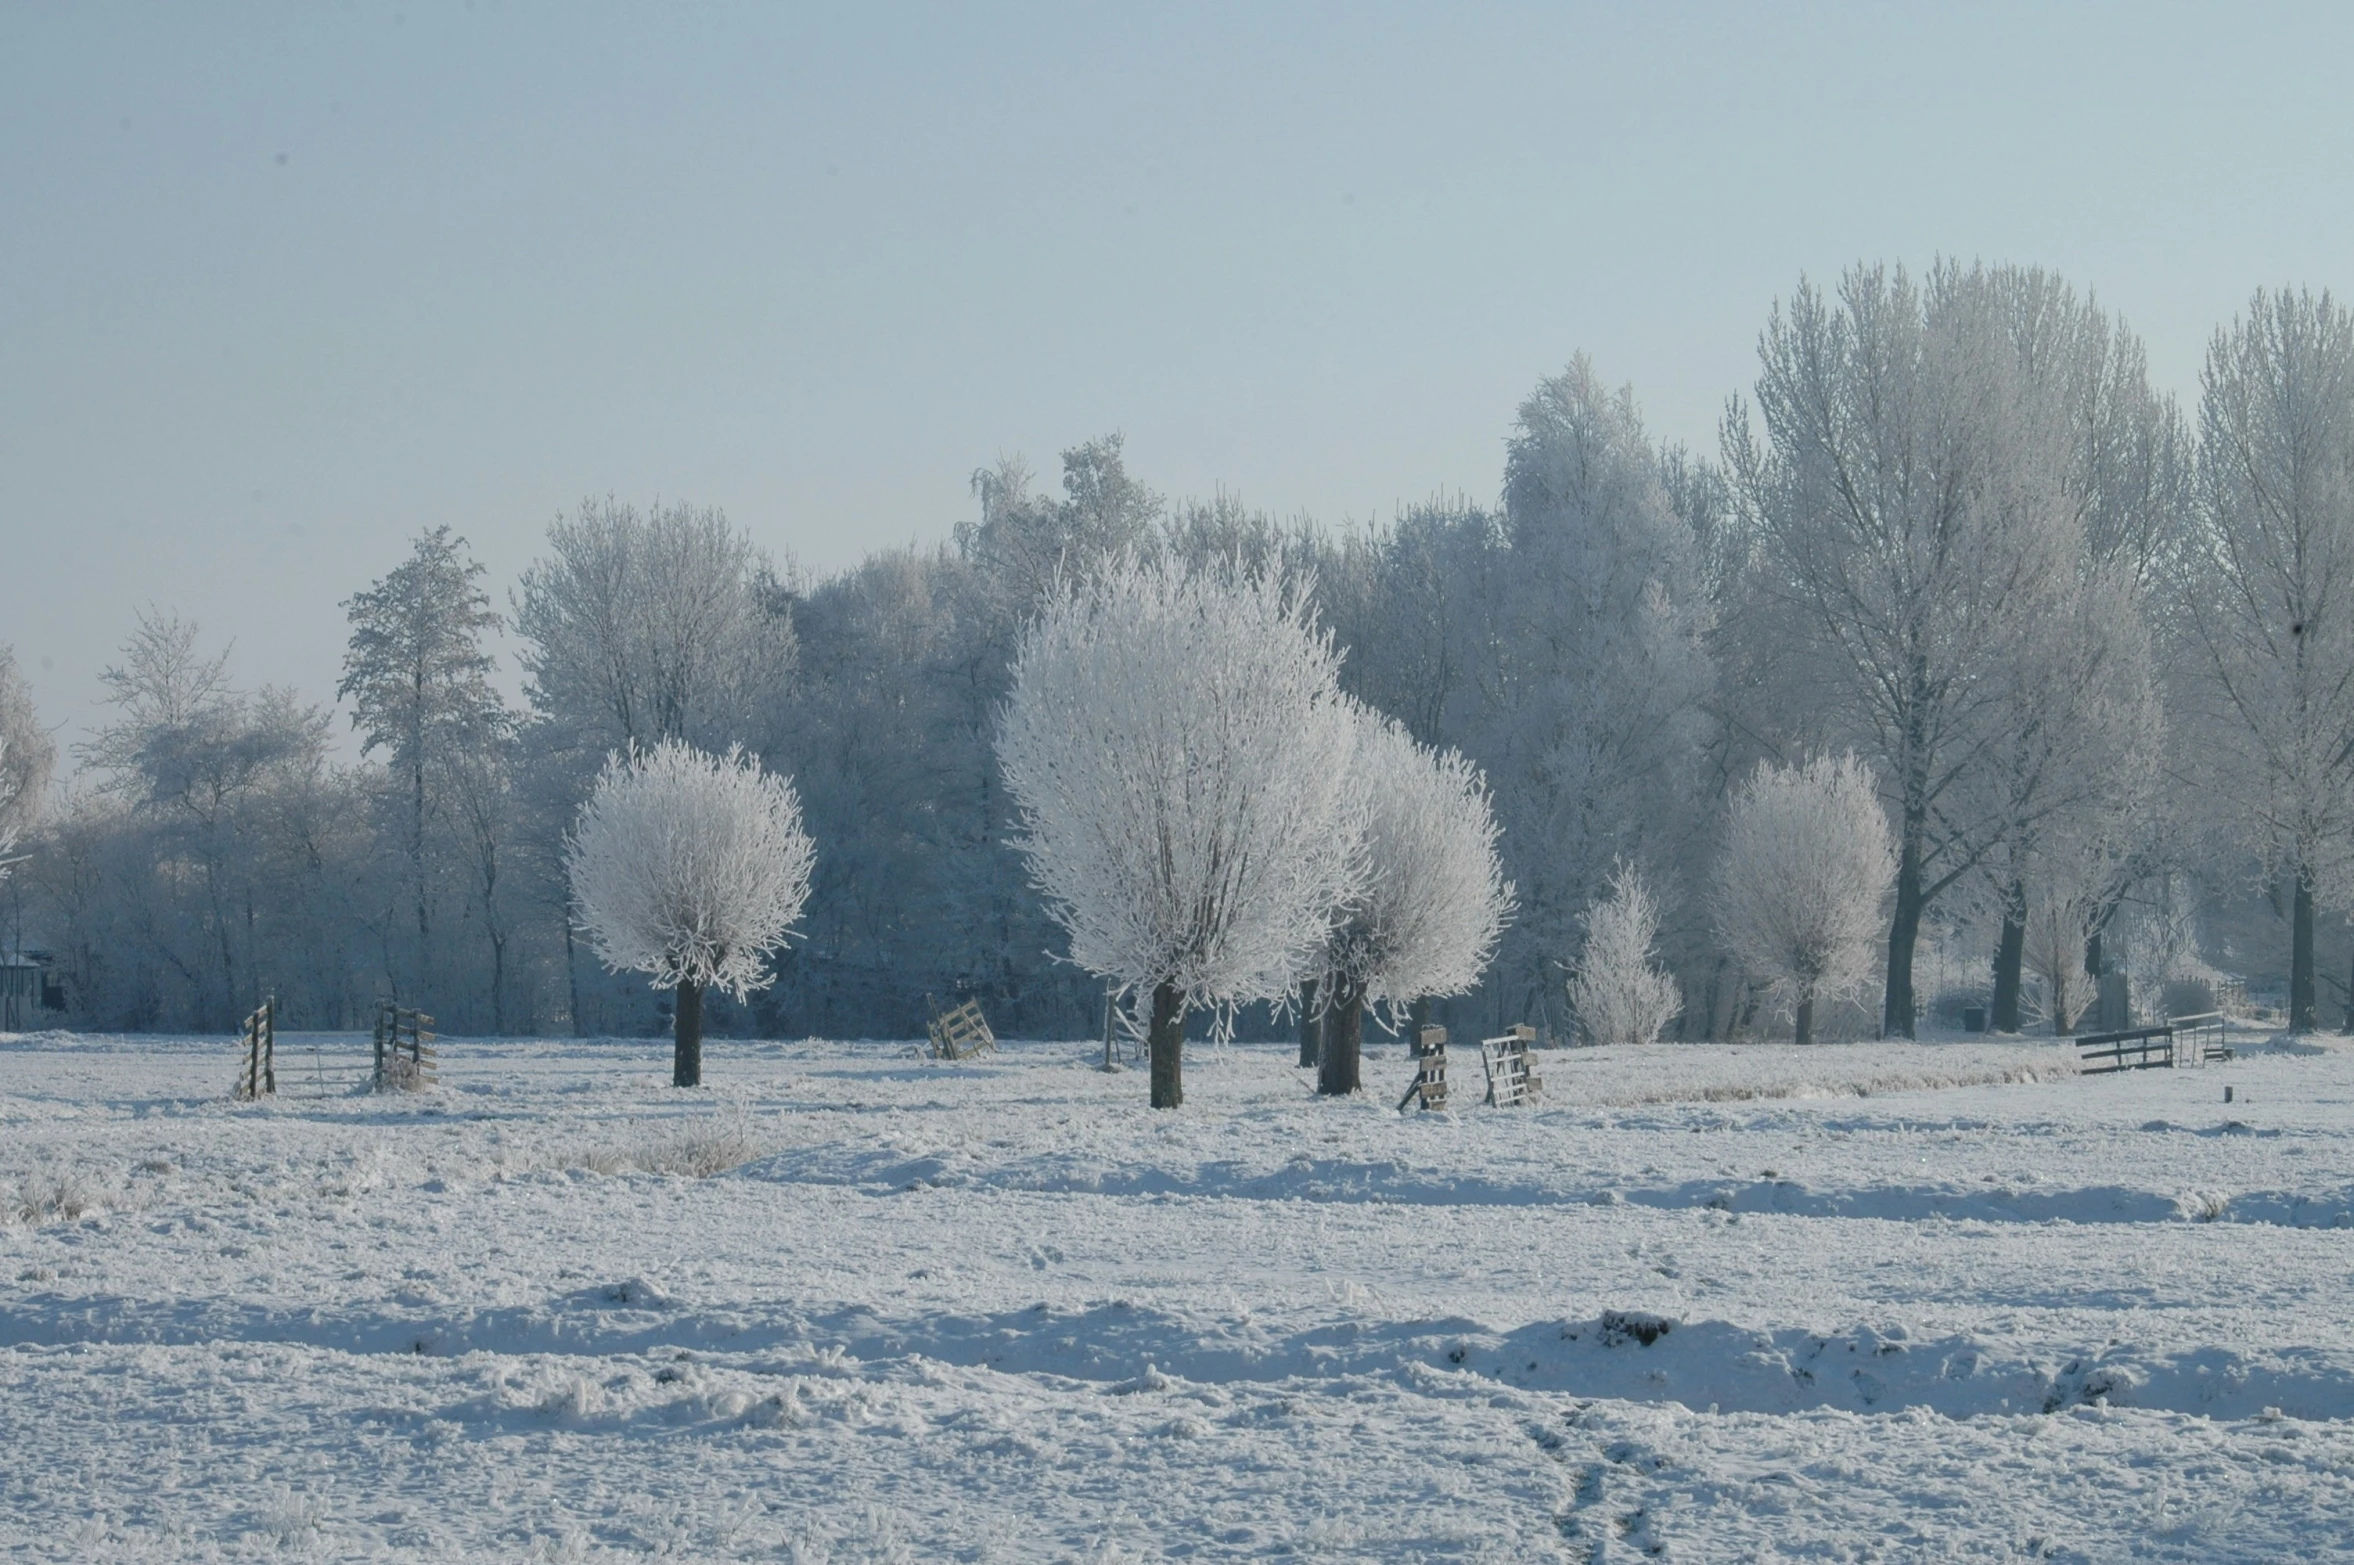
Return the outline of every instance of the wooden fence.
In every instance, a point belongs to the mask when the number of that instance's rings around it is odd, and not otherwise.
[[[276,1092],[274,1061],[274,997],[265,1000],[244,1022],[240,1041],[244,1051],[244,1063],[233,1095],[238,1100],[253,1101]]]
[[[2085,1074],[2107,1073],[2131,1069],[2196,1067],[2232,1058],[2232,1052],[2225,1042],[2225,1019],[2220,1012],[2170,1018],[2163,1025],[2083,1035],[2075,1039]]]
[[[374,1060],[371,1082],[373,1091],[419,1090],[436,1084],[438,1064],[432,1016],[385,1001],[378,1005],[373,1038]]]

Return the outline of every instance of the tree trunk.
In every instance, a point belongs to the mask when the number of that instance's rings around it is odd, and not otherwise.
[[[430,958],[429,905],[428,879],[425,865],[424,826],[426,815],[426,797],[421,735],[411,756],[414,782],[412,836],[410,847],[411,865],[416,897],[415,915],[419,941],[415,982],[419,1008],[428,1003]]]
[[[2001,926],[1994,966],[1992,1003],[1989,1024],[1992,1032],[2017,1034],[2021,1029],[2022,966],[2025,931],[2025,888],[2015,880],[2004,894]]]
[[[703,1024],[703,991],[700,985],[683,981],[676,986],[674,1017],[674,1087],[700,1087],[701,1071]]]
[[[2299,1034],[2315,1031],[2317,1025],[2316,984],[2314,942],[2315,907],[2312,875],[2302,858],[2296,870],[2292,924],[2292,964],[2290,994],[2290,1031]]]
[[[1919,830],[1907,829],[1902,846],[1896,884],[1896,899],[1889,940],[1883,1026],[1883,1036],[1914,1038],[1913,962],[1923,904]]]
[[[1812,1040],[1814,997],[1810,990],[1801,995],[1796,1008],[1794,1027],[1794,1041],[1796,1045],[1803,1046],[1810,1044]]]
[[[490,993],[494,1035],[504,1036],[506,1032],[503,1005],[504,963],[506,939],[503,935],[495,934],[489,936],[492,953]]]
[[[568,895],[562,920],[567,984],[573,1037],[577,1039],[586,1036],[581,1007],[579,978],[570,900]]]
[[[1311,978],[1302,981],[1299,994],[1300,1014],[1297,1064],[1303,1068],[1313,1068],[1319,1064],[1323,1032],[1323,1021],[1316,1009],[1318,980]]]
[[[1164,981],[1154,989],[1148,1042],[1150,1061],[1150,1104],[1154,1109],[1176,1109],[1183,1103],[1182,1058],[1184,1003],[1173,982]]]
[[[1410,1057],[1419,1058],[1422,1053],[1422,1035],[1429,1022],[1432,1002],[1426,997],[1419,997],[1410,1002],[1408,1010],[1408,1052]]]
[[[1324,1027],[1324,1040],[1319,1073],[1318,1092],[1330,1096],[1350,1095],[1360,1091],[1360,1064],[1364,992],[1355,984],[1336,980]]]

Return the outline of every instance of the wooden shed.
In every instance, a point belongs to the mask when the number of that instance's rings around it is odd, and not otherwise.
[[[62,998],[52,977],[50,965],[42,952],[0,952],[0,1031],[24,1031],[45,1025],[44,1012],[60,1009]]]

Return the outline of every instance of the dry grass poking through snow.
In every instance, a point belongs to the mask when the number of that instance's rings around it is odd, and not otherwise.
[[[724,1174],[776,1149],[756,1137],[746,1116],[738,1111],[682,1131],[648,1137],[632,1144],[598,1146],[560,1160],[558,1167],[582,1169],[609,1176],[636,1172],[702,1179]]]
[[[104,1208],[108,1203],[77,1175],[54,1169],[43,1169],[26,1176],[0,1199],[0,1219],[10,1224],[36,1226],[57,1221],[71,1221]]]

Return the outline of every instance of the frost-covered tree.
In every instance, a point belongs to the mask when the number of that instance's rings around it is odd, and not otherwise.
[[[35,819],[47,790],[54,761],[54,746],[39,725],[28,688],[17,667],[11,649],[0,646],[0,864],[4,864]]]
[[[611,756],[567,841],[567,868],[580,930],[610,969],[646,972],[656,988],[674,987],[674,1085],[691,1088],[700,1082],[703,991],[714,987],[739,999],[773,981],[767,959],[783,945],[806,901],[815,854],[790,779],[769,773],[737,748],[715,757],[672,738],[628,756]]]
[[[0,732],[0,880],[5,880],[13,867],[13,852],[20,835],[15,819],[21,785],[6,771],[10,748],[7,735]]]
[[[338,695],[352,702],[351,726],[363,735],[362,755],[384,751],[389,784],[387,805],[395,818],[416,950],[409,984],[395,986],[427,992],[432,986],[438,845],[447,828],[460,825],[471,848],[490,819],[477,810],[458,819],[466,803],[480,801],[484,759],[501,759],[514,719],[489,679],[496,663],[483,643],[502,623],[478,583],[484,567],[464,555],[465,542],[444,525],[419,534],[409,559],[345,604],[352,628]],[[482,911],[495,946],[498,916],[486,906]]]
[[[2196,503],[2178,585],[2179,620],[2191,653],[2186,692],[2202,733],[2228,761],[2206,779],[2239,816],[2243,838],[2288,885],[2291,905],[2290,1026],[2300,1032],[2316,1026],[2314,943],[2316,896],[2354,829],[2354,318],[2326,293],[2258,292],[2245,315],[2215,335],[2203,377]]]
[[[524,796],[540,817],[539,828],[551,839],[570,820],[603,757],[676,738],[715,752],[735,743],[765,748],[776,703],[789,688],[797,654],[789,593],[772,562],[716,508],[671,503],[644,511],[610,497],[591,501],[549,526],[547,554],[526,569],[513,595],[513,618],[532,716],[522,747],[529,774]],[[557,922],[566,946],[565,966],[576,1028],[581,1024],[580,983],[571,945],[577,911],[567,907]],[[563,876],[543,873],[542,889],[562,899]]]
[[[229,681],[225,652],[208,657],[198,651],[199,627],[176,617],[144,613],[119,662],[101,673],[117,714],[82,751],[110,791],[126,800],[139,840],[131,861],[142,865],[131,921],[146,957],[168,971],[157,978],[194,990],[188,1015],[198,1025],[228,1026],[263,998],[266,984],[286,984],[289,949],[270,939],[280,928],[318,928],[320,901],[353,868],[323,842],[343,791],[325,771],[329,716],[283,689],[240,692]]]
[[[1320,1039],[1319,1092],[1336,1096],[1358,1091],[1364,1007],[1385,1001],[1394,1011],[1419,998],[1458,995],[1472,988],[1490,961],[1514,901],[1497,853],[1498,832],[1480,771],[1456,751],[1438,752],[1416,742],[1398,722],[1356,706],[1355,780],[1363,791],[1365,877],[1355,895],[1339,906],[1316,976],[1323,1017]]]
[[[1021,640],[996,745],[1032,881],[1068,937],[1070,961],[1120,987],[1147,1010],[1153,1107],[1181,1105],[1183,1020],[1188,1008],[1275,997],[1312,966],[1334,906],[1353,892],[1362,875],[1361,829],[1351,779],[1355,720],[1335,681],[1337,653],[1312,616],[1304,583],[1232,564],[1198,569],[1120,555],[1055,590]]]
[[[2119,321],[2058,277],[2040,270],[2002,268],[1988,274],[1989,311],[2013,401],[2038,412],[2025,438],[2007,439],[1988,456],[2014,503],[2042,512],[2040,527],[2057,565],[2023,604],[2004,665],[1992,671],[1997,696],[1988,743],[1966,763],[1938,814],[1947,821],[1987,818],[1995,824],[1980,876],[1997,926],[1992,1011],[1997,1030],[2016,1031],[2029,882],[2047,845],[2069,839],[2106,843],[2108,868],[2093,894],[2093,942],[2135,879],[2152,871],[2158,840],[2150,826],[2162,715],[2147,615],[2154,576],[2175,542],[2190,476],[2189,442],[2172,401],[2152,390],[2140,341]]]
[[[1590,1042],[1599,1045],[1626,1044],[1646,1045],[1657,1041],[1681,1008],[1676,980],[1658,965],[1659,908],[1649,882],[1637,867],[1623,860],[1613,866],[1605,894],[1582,917],[1584,938],[1568,988],[1571,1008]]]
[[[1766,440],[1753,445],[1746,412],[1737,406],[1726,422],[1726,455],[1758,527],[1761,579],[1779,603],[1800,712],[1765,714],[1800,740],[1848,744],[1872,755],[1893,809],[1898,857],[1883,999],[1885,1031],[1910,1037],[1914,1027],[1913,957],[1923,916],[1943,893],[1974,871],[2010,823],[1974,781],[2002,729],[2005,679],[2024,633],[2050,612],[2050,588],[2071,578],[2077,557],[2061,486],[2070,429],[2059,378],[2039,375],[2015,322],[2016,272],[1939,263],[1918,286],[1901,268],[1858,267],[1843,274],[1835,300],[1804,283],[1773,315],[1761,340],[1756,402]]]
[[[1459,563],[1479,575],[1471,602],[1454,611],[1462,645],[1444,679],[1452,686],[1442,733],[1420,736],[1458,745],[1482,767],[1491,785],[1521,906],[1498,961],[1516,990],[1515,1013],[1536,1014],[1552,994],[1559,965],[1579,940],[1579,912],[1598,897],[1621,854],[1658,866],[1676,861],[1696,827],[1712,671],[1705,643],[1710,620],[1695,540],[1662,484],[1662,469],[1629,390],[1611,390],[1583,356],[1524,400],[1507,451],[1503,517],[1488,545]]]
[[[1796,1042],[1810,1042],[1816,1003],[1854,997],[1869,979],[1885,901],[1896,866],[1886,817],[1867,769],[1851,756],[1819,756],[1793,768],[1762,762],[1733,797],[1713,903],[1719,935],[1731,952],[1794,1008]]]
[[[1154,553],[1159,499],[1127,473],[1116,435],[1063,451],[1060,489],[1034,487],[1022,463],[1010,458],[973,477],[980,515],[942,545],[889,548],[811,587],[793,603],[799,658],[770,750],[789,756],[812,831],[826,844],[804,932],[759,1009],[782,1004],[816,1027],[920,1031],[924,993],[978,999],[998,1028],[1043,1037],[1102,1028],[1103,986],[1045,953],[1062,944],[1014,846],[1017,818],[993,749],[1018,637],[1058,572],[1129,545]]]
[[[2055,1036],[2072,1032],[2087,1000],[2097,995],[2097,977],[2088,971],[2087,943],[2096,938],[2114,904],[2110,899],[2115,857],[2113,847],[2095,835],[2054,834],[2044,842],[2022,880],[2019,902],[2022,962],[2042,984],[2045,1012]],[[2015,1020],[2007,1030],[2019,1030]]]
[[[1086,564],[1125,551],[1151,552],[1153,524],[1163,511],[1162,498],[1131,476],[1125,467],[1123,436],[1115,432],[1062,452],[1062,500],[1032,491],[1029,467],[1016,457],[973,473],[969,485],[982,510],[978,521],[959,525],[955,539],[960,557],[975,567],[974,587],[996,601],[998,623],[993,627],[1009,646],[1022,618],[1065,576]]]
[[[515,619],[532,707],[562,731],[572,751],[598,755],[676,737],[709,747],[757,737],[744,731],[789,674],[795,659],[789,596],[771,562],[716,509],[679,504],[644,512],[609,498],[590,502],[549,528],[549,554],[525,570],[515,600]]]
[[[2084,942],[2095,943],[2134,882],[2155,868],[2164,718],[2138,586],[2124,562],[2108,559],[2057,585],[2046,620],[2021,639],[2020,653],[2005,672],[2004,727],[1987,752],[1981,781],[2007,826],[1987,860],[1998,925],[1990,1021],[1998,1032],[2019,1031],[2021,982],[2032,907],[2046,904],[2051,859],[2064,857],[2074,866],[2065,877],[2083,900],[2078,962],[2090,966]],[[2058,926],[2044,918],[2042,939]]]

